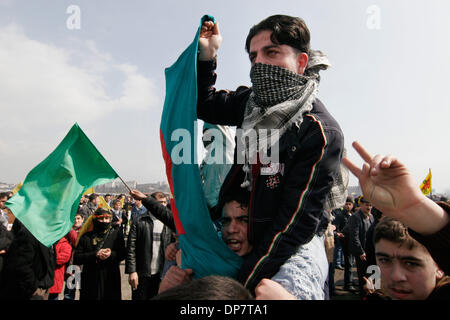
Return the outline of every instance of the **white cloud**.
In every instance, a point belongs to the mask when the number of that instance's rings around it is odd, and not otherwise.
[[[109,54],[99,52],[92,41],[86,43],[85,62],[85,67],[76,66],[71,62],[71,58],[74,53],[69,50],[29,39],[22,30],[15,25],[11,25],[0,29],[0,84],[0,109],[7,112],[9,121],[8,127],[24,132],[30,132],[37,127],[58,123],[67,125],[81,119],[89,119],[93,121],[106,114],[119,109],[135,109],[140,110],[157,106],[160,100],[156,93],[156,89],[152,80],[139,73],[138,69],[134,65],[115,63]],[[106,73],[121,71],[124,80],[121,85],[122,89],[120,97],[111,97],[108,92]]]
[[[149,106],[156,106],[160,107],[161,103],[159,97],[154,94],[157,88],[151,80],[138,73],[138,69],[134,66],[129,64],[122,64],[115,67],[127,76],[123,84],[123,89],[122,96],[118,100],[118,104],[123,108],[130,108],[143,109]]]
[[[93,41],[74,42],[74,48],[69,49],[30,39],[19,25],[9,25],[0,29],[0,109],[3,121],[0,127],[0,167],[4,178],[22,176],[54,149],[59,141],[75,122],[94,125],[109,115],[119,111],[124,112],[161,110],[161,99],[157,93],[157,88],[153,80],[140,73],[137,67],[129,63],[117,62],[110,53],[101,52]]]

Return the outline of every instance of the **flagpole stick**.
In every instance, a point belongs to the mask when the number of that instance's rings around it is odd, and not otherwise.
[[[120,176],[119,177],[119,178],[129,191],[131,193],[132,190],[130,188]]]
[[[430,198],[433,199],[432,191],[431,176],[430,179]],[[431,174],[431,168],[429,168],[430,176]]]

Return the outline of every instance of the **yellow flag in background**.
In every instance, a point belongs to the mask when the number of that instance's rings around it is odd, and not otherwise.
[[[106,210],[111,210],[111,208],[108,204],[103,197],[104,196],[100,196],[99,199],[99,208],[108,209]]]
[[[431,169],[429,169],[429,172],[425,179],[420,186],[420,188],[423,194],[426,195],[430,194],[431,192],[432,187],[431,178],[432,178]]]
[[[88,195],[94,193],[95,193],[94,188],[95,187],[92,187],[88,189],[82,194],[84,195]]]
[[[22,187],[23,181],[21,181],[12,191],[13,195],[17,193],[20,189]]]

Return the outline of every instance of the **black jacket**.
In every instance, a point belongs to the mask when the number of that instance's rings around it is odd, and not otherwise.
[[[326,198],[339,171],[344,145],[344,136],[338,124],[320,101],[315,100],[312,111],[305,115],[303,122],[298,129],[294,124],[280,139],[279,150],[280,171],[273,175],[261,175],[258,166],[253,166],[253,184],[250,198],[248,236],[254,248],[245,260],[240,272],[239,279],[252,291],[262,278],[271,278],[291,255],[297,251],[298,246],[308,243],[314,235],[325,230],[319,230],[319,224],[323,217]],[[198,60],[198,103],[197,110],[198,118],[210,123],[241,127],[243,120],[244,110],[252,89],[240,86],[236,91],[216,91],[214,87],[216,76],[215,71],[216,61],[203,62]],[[239,192],[241,183],[245,180],[241,164],[236,164],[236,151],[235,162],[222,186],[217,209],[222,210],[224,196],[229,192]]]
[[[363,221],[364,217],[364,213],[360,210],[359,210],[350,217],[348,222],[349,238],[349,247],[351,254],[357,257],[365,253],[367,241],[371,241],[371,239],[367,239],[367,233],[369,228],[366,229]],[[374,217],[369,213],[369,219],[371,226],[374,222]]]
[[[81,276],[80,300],[121,300],[121,286],[120,263],[125,257],[125,246],[123,234],[121,230],[118,226],[114,226],[111,230],[105,237],[102,245],[92,243],[95,236],[94,231],[86,232],[81,238],[75,250],[73,261],[74,265],[83,265]],[[96,257],[97,251],[103,248],[108,248],[112,250],[109,259],[101,260]]]
[[[161,205],[154,199],[150,197],[143,200],[143,205],[147,208],[148,212],[142,215],[138,216],[133,220],[131,225],[127,243],[127,254],[125,268],[125,273],[130,274],[137,271],[140,276],[151,276],[151,262],[153,254],[153,221],[150,216],[150,212],[155,212],[154,216],[165,224],[162,233],[161,238],[160,254],[163,258],[160,262],[159,269],[160,273],[163,269],[164,261],[164,251],[166,247],[171,241],[171,229],[166,224],[168,222],[157,213],[164,212],[168,215],[165,217],[173,222],[170,211],[165,207]],[[158,208],[161,210],[154,210]]]
[[[0,223],[0,251],[4,250],[8,252],[9,247],[13,240],[13,236],[12,232],[7,230],[2,223],[1,225]],[[1,272],[3,268],[3,264],[4,254],[0,254],[0,280],[1,278]]]
[[[0,300],[29,300],[37,288],[48,289],[53,285],[54,277],[54,270],[56,266],[56,255],[53,246],[49,248],[40,243],[18,219],[15,220],[11,231],[14,237],[4,257],[4,265],[0,281]]]

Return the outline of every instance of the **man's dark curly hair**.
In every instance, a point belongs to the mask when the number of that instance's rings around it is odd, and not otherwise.
[[[251,28],[247,37],[245,46],[248,53],[250,49],[250,43],[253,37],[262,31],[267,30],[272,31],[271,37],[271,41],[276,44],[284,45],[288,45],[304,53],[309,54],[310,48],[310,32],[303,19],[284,15],[272,15]]]

